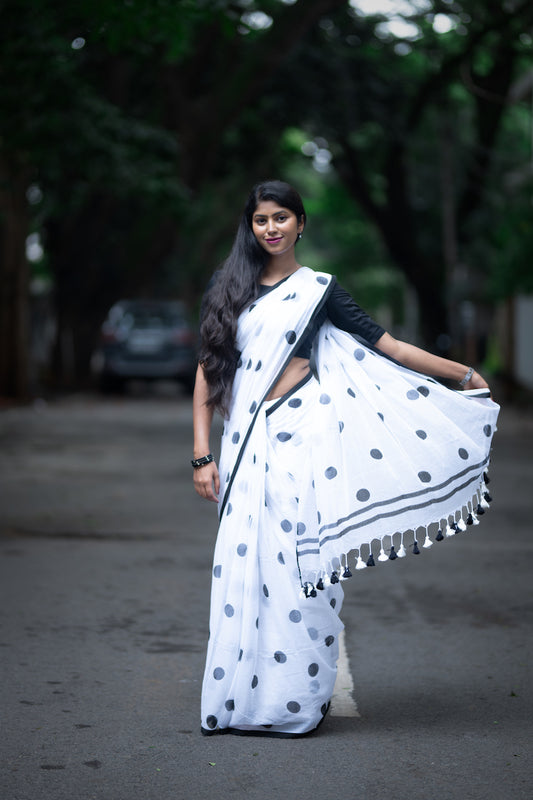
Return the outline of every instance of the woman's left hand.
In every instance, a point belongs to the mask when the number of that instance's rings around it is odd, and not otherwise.
[[[474,371],[474,372],[470,380],[464,385],[463,389],[476,389],[489,388],[488,384],[482,376],[478,373]]]

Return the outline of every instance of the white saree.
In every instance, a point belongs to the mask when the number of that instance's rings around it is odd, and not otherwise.
[[[239,318],[236,347],[242,353],[234,381],[232,406],[223,431],[220,464],[220,524],[214,558],[208,653],[202,693],[202,731],[297,736],[315,730],[326,712],[335,684],[338,634],[343,627],[338,615],[343,600],[340,582],[355,570],[404,555],[408,546],[416,553],[432,544],[430,534],[439,540],[476,523],[488,502],[484,478],[499,407],[489,399],[470,398],[388,360],[327,321],[319,331],[316,353],[316,373],[279,400],[265,401],[327,296],[331,277],[304,267],[244,311]]]

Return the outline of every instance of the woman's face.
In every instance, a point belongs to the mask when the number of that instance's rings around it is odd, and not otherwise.
[[[282,254],[293,248],[299,233],[303,232],[304,224],[303,220],[299,221],[295,213],[288,209],[281,206],[274,201],[269,200],[260,202],[257,206],[254,213],[252,223],[253,232],[258,242],[269,255],[274,256]]]

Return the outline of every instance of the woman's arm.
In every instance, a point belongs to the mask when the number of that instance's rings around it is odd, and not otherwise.
[[[209,439],[213,415],[213,408],[207,405],[208,391],[208,386],[201,363],[197,369],[193,400],[193,425],[194,437],[193,458],[198,459],[210,453]],[[195,469],[193,478],[195,490],[200,496],[218,503],[218,495],[220,488],[220,482],[218,470],[215,462],[211,462],[201,467]]]
[[[405,366],[419,372],[453,380],[460,381],[465,377],[469,368],[463,364],[444,358],[436,356],[413,345],[393,338],[389,333],[384,333],[374,345],[380,350]],[[463,386],[467,389],[488,388],[488,385],[479,373],[474,372],[470,380]]]

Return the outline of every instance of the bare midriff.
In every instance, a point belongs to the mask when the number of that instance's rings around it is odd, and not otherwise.
[[[309,363],[309,359],[297,357],[293,357],[278,381],[269,394],[266,399],[271,400],[279,398],[291,390],[295,386],[310,372]]]

